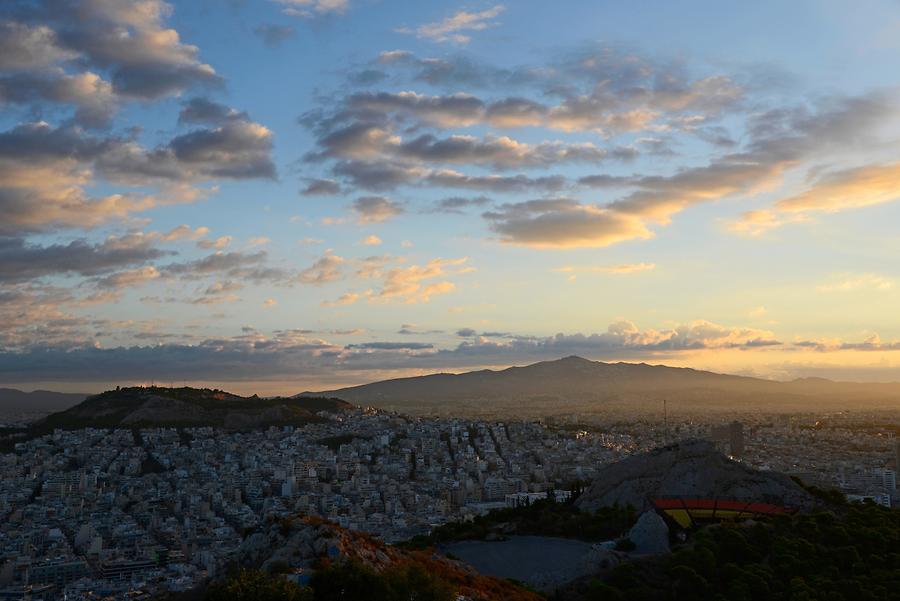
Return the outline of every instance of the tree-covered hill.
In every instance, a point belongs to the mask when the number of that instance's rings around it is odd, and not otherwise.
[[[109,391],[89,397],[74,407],[51,415],[35,424],[35,431],[47,432],[56,428],[71,429],[87,427],[110,428],[214,426],[237,429],[261,427],[272,425],[301,425],[323,419],[316,414],[323,411],[334,412],[349,409],[354,406],[336,398],[277,398],[245,397],[214,389],[147,387],[127,387]]]

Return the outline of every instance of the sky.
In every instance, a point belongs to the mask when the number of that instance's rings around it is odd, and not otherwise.
[[[815,376],[860,381],[900,381],[900,72],[900,4],[893,0],[724,3],[713,1],[408,2],[373,0],[9,0],[0,4],[0,385],[88,392],[135,383],[210,385],[244,393],[289,394],[407,375],[520,365],[574,354],[602,361],[640,361],[778,379]]]

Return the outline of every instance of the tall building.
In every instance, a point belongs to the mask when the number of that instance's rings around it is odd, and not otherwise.
[[[742,422],[736,421],[730,423],[712,427],[710,431],[710,439],[718,444],[732,457],[738,459],[743,457],[745,452],[744,431],[744,426]]]
[[[894,467],[895,471],[900,472],[900,440],[895,442],[895,456],[894,460],[895,462]]]

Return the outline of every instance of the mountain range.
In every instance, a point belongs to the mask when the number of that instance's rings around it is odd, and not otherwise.
[[[353,403],[414,413],[453,413],[481,415],[508,412],[524,415],[551,415],[555,413],[610,411],[661,411],[664,398],[670,411],[691,412],[754,410],[800,411],[829,409],[896,408],[900,399],[900,383],[871,383],[837,382],[819,378],[806,378],[786,382],[641,363],[607,363],[571,356],[560,359],[499,370],[482,370],[458,374],[445,373],[388,380],[333,390],[300,393],[297,397],[314,396],[337,397]]]
[[[89,395],[76,393],[64,393],[42,390],[36,390],[32,392],[25,392],[20,390],[8,388],[0,388],[0,413],[4,414],[27,413],[44,413],[65,410],[83,401]]]

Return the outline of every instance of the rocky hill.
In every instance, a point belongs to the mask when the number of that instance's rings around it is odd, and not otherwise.
[[[687,440],[647,452],[633,455],[603,468],[597,474],[592,484],[576,501],[576,506],[583,511],[593,511],[600,507],[631,505],[640,511],[650,508],[650,499],[657,497],[676,497],[722,499],[769,503],[799,509],[811,508],[817,504],[816,500],[788,476],[774,472],[762,472],[731,460],[717,450],[712,443],[701,440]]]
[[[333,563],[352,562],[381,573],[413,563],[429,574],[437,576],[451,587],[457,599],[476,599],[484,601],[537,601],[543,598],[507,580],[480,575],[476,570],[466,563],[454,560],[430,550],[409,550],[387,545],[363,533],[346,530],[332,523],[316,518],[298,517],[271,522],[245,540],[238,551],[237,562],[244,568],[260,569],[269,573],[308,573]]]
[[[301,393],[297,396],[336,396],[355,403],[412,412],[444,412],[479,414],[514,410],[520,415],[544,415],[597,410],[619,410],[660,411],[662,399],[667,399],[671,411],[708,411],[746,408],[782,411],[802,411],[810,408],[895,407],[900,397],[900,384],[875,384],[836,382],[816,378],[783,382],[642,363],[606,363],[573,357],[499,370],[482,370],[459,374],[442,373],[423,376],[388,380],[330,391]]]
[[[89,397],[79,404],[64,411],[55,413],[36,423],[35,428],[45,431],[56,428],[71,429],[87,427],[132,427],[215,426],[233,429],[253,428],[274,425],[300,425],[324,419],[316,414],[323,411],[334,412],[352,408],[351,404],[335,398],[276,398],[244,397],[218,390],[189,388],[129,387],[109,391]]]

